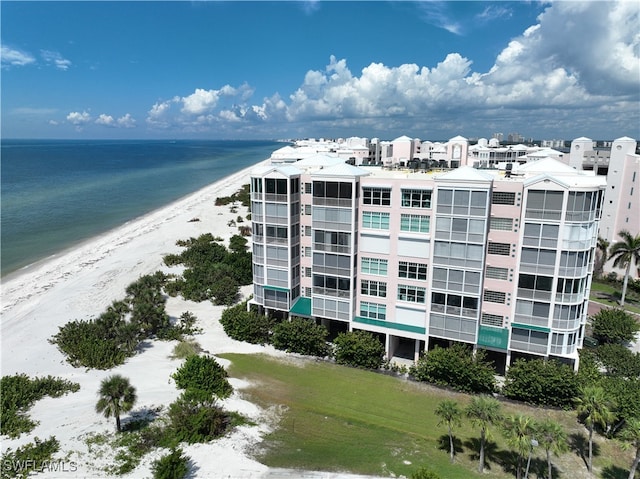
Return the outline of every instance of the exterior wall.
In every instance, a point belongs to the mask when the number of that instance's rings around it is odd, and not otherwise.
[[[434,341],[457,341],[504,354],[508,359],[512,352],[563,358],[577,363],[577,350],[582,346],[602,195],[601,181],[576,173],[575,181],[571,172],[518,174],[511,177],[462,167],[443,174],[351,168],[343,175],[330,174],[331,168],[294,172],[294,165],[284,173],[276,168],[252,176],[252,218],[254,233],[254,264],[255,302],[267,308],[321,320],[342,322],[349,329],[361,329],[384,335],[388,354],[412,344],[416,353]],[[268,180],[286,180],[287,189],[284,195],[266,193]],[[266,235],[268,227],[287,227],[285,239]],[[266,252],[268,248],[287,248],[291,253],[283,258]],[[624,188],[632,188],[640,179],[625,178]],[[342,194],[328,193],[331,187]]]

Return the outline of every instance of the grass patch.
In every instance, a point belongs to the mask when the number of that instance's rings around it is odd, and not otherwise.
[[[190,356],[198,355],[202,350],[200,344],[194,340],[190,339],[181,341],[173,347],[173,352],[171,358],[174,359],[185,359]]]
[[[621,297],[622,284],[593,280],[591,285],[590,300],[596,302],[604,304],[613,307],[619,307],[619,301]],[[628,287],[625,300],[624,310],[638,314],[640,314],[640,296]]]
[[[488,477],[477,473],[477,433],[466,420],[455,432],[457,443],[456,464],[449,464],[446,428],[438,426],[434,410],[442,399],[455,399],[464,409],[470,396],[378,373],[309,360],[291,361],[260,355],[222,354],[232,362],[228,370],[230,376],[246,379],[253,385],[246,391],[255,402],[263,407],[280,413],[277,429],[266,437],[256,458],[267,466],[377,475],[411,476],[420,466],[427,466],[447,479]],[[541,409],[503,402],[503,411],[507,414],[520,412],[541,420],[548,416],[562,424],[568,434],[586,438],[585,428],[577,423],[574,412]],[[513,472],[509,463],[511,454],[499,432],[494,427],[492,443],[487,452],[487,472],[494,478],[513,478]],[[599,468],[615,465],[626,468],[631,462],[631,453],[621,454],[617,445],[598,437],[598,453],[593,463]],[[557,468],[565,473],[553,477],[570,477],[570,471],[587,471],[577,447],[571,452],[552,460]],[[547,471],[543,450],[535,450],[533,466],[540,469],[539,478]]]

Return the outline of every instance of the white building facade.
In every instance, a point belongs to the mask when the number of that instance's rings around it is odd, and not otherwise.
[[[437,173],[397,168],[355,167],[338,158],[318,155],[290,165],[275,164],[254,170],[251,175],[253,239],[254,304],[271,311],[310,318],[327,326],[332,333],[356,329],[374,332],[384,344],[389,358],[416,360],[423,350],[457,341],[485,350],[501,369],[521,355],[558,358],[577,367],[579,350],[583,342],[595,249],[605,190],[605,180],[547,157],[517,168],[512,173],[475,169],[468,166]]]

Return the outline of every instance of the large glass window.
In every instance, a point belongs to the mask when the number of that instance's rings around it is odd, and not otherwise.
[[[526,217],[536,219],[560,220],[562,211],[563,195],[563,191],[530,190],[527,197],[526,212]]]
[[[417,263],[405,262],[399,262],[399,267],[398,276],[402,278],[425,280],[427,279],[427,264],[421,264]]]
[[[345,182],[333,182],[313,181],[313,196],[320,198],[324,197],[326,198],[352,199],[352,184]]]
[[[404,189],[401,190],[402,197],[402,201],[401,203],[402,207],[419,208],[431,208],[431,202],[432,190]]]
[[[367,274],[378,275],[382,275],[386,276],[388,272],[388,260],[384,259],[372,258],[363,257],[361,261],[361,272]]]
[[[426,290],[425,288],[409,285],[399,285],[397,299],[403,301],[413,302],[418,303],[425,303],[426,299]]]
[[[366,295],[373,296],[386,297],[387,293],[387,282],[382,282],[366,280],[361,280],[361,294]]]
[[[430,228],[430,217],[428,216],[415,215],[405,214],[401,214],[401,231],[410,232],[424,233],[428,233]]]
[[[391,188],[367,187],[363,187],[362,195],[362,200],[363,204],[367,205],[371,205],[390,206],[391,202]]]
[[[381,212],[363,212],[362,217],[362,224],[363,228],[377,229],[382,230],[389,230],[389,222],[390,214]]]
[[[367,302],[361,302],[360,309],[360,316],[366,318],[378,320],[386,320],[386,307],[385,305]]]
[[[266,193],[273,194],[278,194],[287,195],[287,179],[281,179],[267,178],[263,181],[265,181],[265,187]]]

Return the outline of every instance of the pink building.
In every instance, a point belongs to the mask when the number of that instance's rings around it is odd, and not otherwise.
[[[332,333],[357,329],[373,332],[384,342],[389,359],[414,361],[427,348],[459,341],[485,350],[501,369],[520,356],[554,357],[578,366],[578,349],[582,346],[596,242],[605,185],[604,178],[581,172],[549,157],[515,167],[513,171],[481,170],[466,166],[439,173],[403,168],[355,167],[333,157],[315,156],[293,164],[266,166],[251,173],[253,239],[254,303],[268,310],[310,318],[327,326]],[[451,144],[463,146],[462,138]]]

